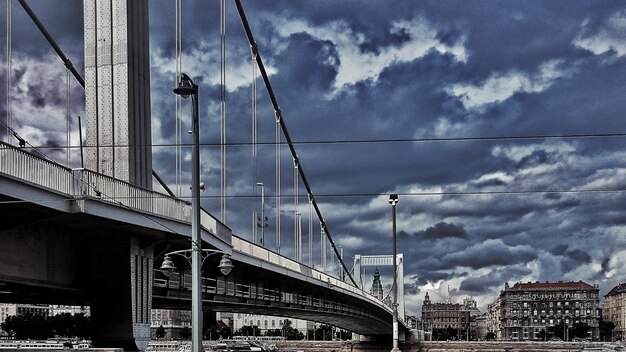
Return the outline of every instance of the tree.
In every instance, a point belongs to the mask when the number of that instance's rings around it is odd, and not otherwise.
[[[586,323],[575,323],[573,326],[572,333],[573,337],[582,338],[586,338],[588,334],[589,328],[588,324]]]
[[[219,332],[219,336],[224,339],[230,338],[232,335],[232,329],[230,326],[226,325],[223,325]],[[255,328],[256,328],[258,329],[259,328],[255,326]],[[259,333],[260,335],[260,331],[259,329]]]
[[[614,330],[615,326],[614,322],[601,320],[599,323],[599,327],[600,339],[602,341],[610,341],[612,338],[612,331]]]
[[[157,339],[161,339],[165,337],[166,333],[165,328],[161,325],[155,330],[155,336]]]
[[[188,327],[183,327],[180,331],[180,335],[179,335],[181,339],[187,340],[191,338],[192,332],[190,328]]]

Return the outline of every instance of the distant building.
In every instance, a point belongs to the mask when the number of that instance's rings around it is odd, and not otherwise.
[[[49,305],[49,315],[57,315],[67,313],[72,315],[81,314],[86,316],[90,316],[90,306],[79,306],[59,305]]]
[[[153,335],[161,325],[165,330],[166,338],[178,338],[183,328],[191,328],[191,311],[187,310],[154,309],[151,309],[151,330]]]
[[[308,324],[306,320],[296,319],[281,317],[264,315],[248,314],[235,313],[233,316],[233,332],[234,332],[240,329],[244,326],[256,326],[261,330],[261,334],[264,335],[269,330],[273,330],[278,329],[282,330],[285,320],[291,320],[291,327],[301,332],[305,335],[311,324]]]
[[[603,320],[613,322],[615,325],[612,336],[612,340],[624,340],[626,337],[626,283],[621,283],[609,291],[604,297],[602,314],[603,316]]]
[[[472,330],[472,318],[480,315],[480,311],[476,307],[476,301],[472,298],[468,298],[464,300],[464,304],[452,304],[450,297],[443,303],[432,303],[427,292],[422,307],[422,318],[425,328],[430,331],[434,329],[444,329],[451,328],[457,331],[458,338],[462,340],[469,339],[476,335],[476,332]]]
[[[484,340],[488,332],[488,312],[478,316],[471,320],[471,324],[472,328],[469,330],[475,332],[474,339]],[[472,339],[472,337],[469,338]]]
[[[487,330],[495,335],[495,339],[499,341],[502,337],[501,320],[501,299],[499,296],[494,303],[488,305],[487,320]]]
[[[517,283],[511,287],[506,283],[505,288],[500,294],[502,339],[511,340],[538,340],[544,335],[548,338],[555,334],[555,326],[563,322],[566,328],[578,323],[586,323],[590,328],[588,338],[597,340],[599,336],[599,285],[591,285],[581,281],[575,282],[559,282],[537,282]]]
[[[373,276],[373,281],[372,286],[370,292],[371,295],[379,299],[379,300],[383,301],[384,296],[382,283],[380,281],[380,274],[377,266]]]
[[[37,315],[47,317],[50,315],[50,306],[41,304],[22,304],[0,303],[0,323],[3,323],[7,317],[12,316],[21,316],[29,314],[33,315]]]

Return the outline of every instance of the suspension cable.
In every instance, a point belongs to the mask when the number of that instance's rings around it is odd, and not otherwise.
[[[257,81],[256,58],[255,53],[251,51],[252,80],[251,95],[251,112],[252,126],[251,130],[252,144],[253,181],[252,184],[255,190],[255,198],[253,206],[253,220],[252,224],[253,242],[256,243],[257,239],[258,222],[257,217],[258,217],[256,196],[258,187],[258,173],[257,150]],[[262,246],[266,246],[264,242]],[[262,223],[263,226],[266,223]]]
[[[226,117],[226,0],[221,0],[220,3],[221,10],[220,21],[221,43],[221,123],[221,171],[220,169],[221,181],[220,183],[221,187],[221,221],[226,224],[226,205],[227,175],[226,171],[227,153],[227,149],[226,144],[227,140]]]
[[[6,120],[7,124],[6,135],[6,140],[9,145],[11,140],[12,118],[11,98],[12,68],[12,1],[14,0],[7,0],[7,8],[6,31],[7,35],[6,42],[7,71],[7,88],[6,92],[7,106],[7,115]]]
[[[66,157],[66,164],[69,169],[70,163],[71,139],[71,118],[70,114],[71,94],[71,86],[70,73],[69,69],[66,69],[66,90],[67,88],[66,95],[66,140],[67,144]]]
[[[275,138],[276,145],[275,150],[275,166],[276,210],[276,215],[275,213],[276,221],[276,250],[278,254],[280,254],[281,240],[281,143],[280,145],[281,137],[280,125],[281,123],[281,118],[280,114],[276,113]],[[257,64],[261,67],[260,60],[260,56],[257,56]],[[263,74],[263,70],[261,69],[261,73]]]
[[[176,109],[175,138],[176,143],[175,150],[175,165],[176,193],[178,197],[182,196],[181,190],[182,188],[182,119],[182,96],[175,94]],[[176,0],[175,7],[175,47],[175,68],[176,72],[175,83],[177,85],[181,76],[182,66],[182,33],[182,5],[181,0]]]
[[[298,163],[294,158],[293,163],[294,166],[293,171],[293,195],[294,217],[294,245],[295,249],[296,261],[301,262],[301,247],[302,245],[299,230],[299,217],[300,213],[299,208],[299,188],[298,167]]]
[[[293,158],[297,161],[299,160],[282,115],[279,105],[275,96],[261,57],[256,43],[240,0],[234,0],[248,40],[252,50],[257,54],[257,63],[267,91],[273,106],[276,115],[277,125],[280,124],[284,137],[288,145]],[[308,195],[311,200],[321,225],[334,252],[336,257],[340,257],[339,252],[333,240],[330,232],[324,220],[319,207],[315,199],[301,164],[298,169],[302,182],[306,189]],[[277,187],[277,205],[280,202],[279,187]],[[357,285],[352,276],[348,275],[355,288]],[[340,262],[346,272],[348,272],[344,262],[340,258]],[[277,151],[281,145],[277,142]]]

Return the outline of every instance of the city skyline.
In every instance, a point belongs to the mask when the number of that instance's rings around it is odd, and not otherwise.
[[[404,256],[406,314],[419,313],[426,291],[433,301],[445,301],[448,284],[456,297],[474,296],[482,311],[509,281],[581,281],[600,285],[600,297],[626,279],[626,236],[622,211],[626,176],[625,153],[624,85],[619,78],[626,77],[626,5],[618,1],[527,2],[465,1],[388,3],[384,1],[362,2],[244,1],[244,6],[301,163],[336,244],[343,248],[349,269],[353,255],[391,254],[391,210],[386,198],[392,193],[398,193],[398,249]],[[249,48],[233,3],[227,0],[226,95],[228,157],[227,166],[227,224],[236,235],[252,240],[252,211],[260,206],[257,182],[265,184],[266,246],[275,250],[274,114],[261,80],[257,80],[258,148],[256,167],[251,157],[251,102],[252,67]],[[41,146],[59,162],[65,163],[66,74],[64,66],[15,1],[13,5],[11,108],[13,128],[32,145]],[[220,219],[220,144],[219,2],[183,2],[182,69],[199,85],[202,138],[203,207]],[[175,18],[174,1],[150,0],[153,168],[175,189]],[[84,72],[82,1],[64,1],[62,6],[34,0],[28,2],[80,72]],[[286,146],[282,148],[282,206],[281,253],[293,258],[293,165]],[[76,115],[84,115],[84,96],[77,82],[71,81],[72,145],[78,142]],[[308,263],[308,202],[300,184],[300,209],[303,223],[304,263]],[[191,142],[186,133],[190,107],[182,101],[182,143]],[[185,153],[180,188],[186,197],[190,167]],[[314,223],[314,265],[319,266],[319,225]],[[6,6],[1,7],[1,43],[6,46]],[[389,292],[392,272],[381,267],[382,283]],[[2,53],[1,78],[6,88],[6,52]],[[8,110],[5,94],[0,103],[3,123]],[[78,167],[78,148],[73,148],[72,167]]]

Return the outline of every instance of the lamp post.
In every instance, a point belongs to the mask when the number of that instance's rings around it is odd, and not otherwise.
[[[191,298],[192,302],[192,352],[202,352],[202,317],[201,268],[203,261],[203,255],[200,222],[200,189],[199,130],[198,93],[198,87],[188,75],[182,73],[178,85],[173,91],[176,95],[180,95],[183,98],[192,97],[192,128],[191,133],[193,137],[192,158],[192,182],[191,186],[192,204],[191,249],[188,254],[183,255],[190,261],[192,274],[192,294]],[[170,257],[166,255],[162,268],[164,267],[168,270],[175,268],[174,267]],[[232,268],[232,264],[228,258],[223,257],[224,269],[229,272]],[[172,252],[171,254],[183,254],[176,252]],[[169,259],[167,267],[165,259]],[[204,259],[209,256],[205,254]]]
[[[265,216],[264,211],[265,196],[264,195],[264,184],[262,183],[257,183],[257,187],[260,187],[261,191],[261,215],[257,220],[257,226],[261,228],[261,235],[260,242],[263,247],[265,247],[265,242],[264,237],[265,229],[268,225],[267,222],[268,218]]]
[[[391,194],[389,198],[389,203],[392,207],[392,219],[393,249],[393,317],[393,345],[392,352],[399,352],[400,350],[398,346],[398,319],[397,286],[397,261],[396,256],[397,256],[396,233],[396,206],[399,200],[397,194]]]

